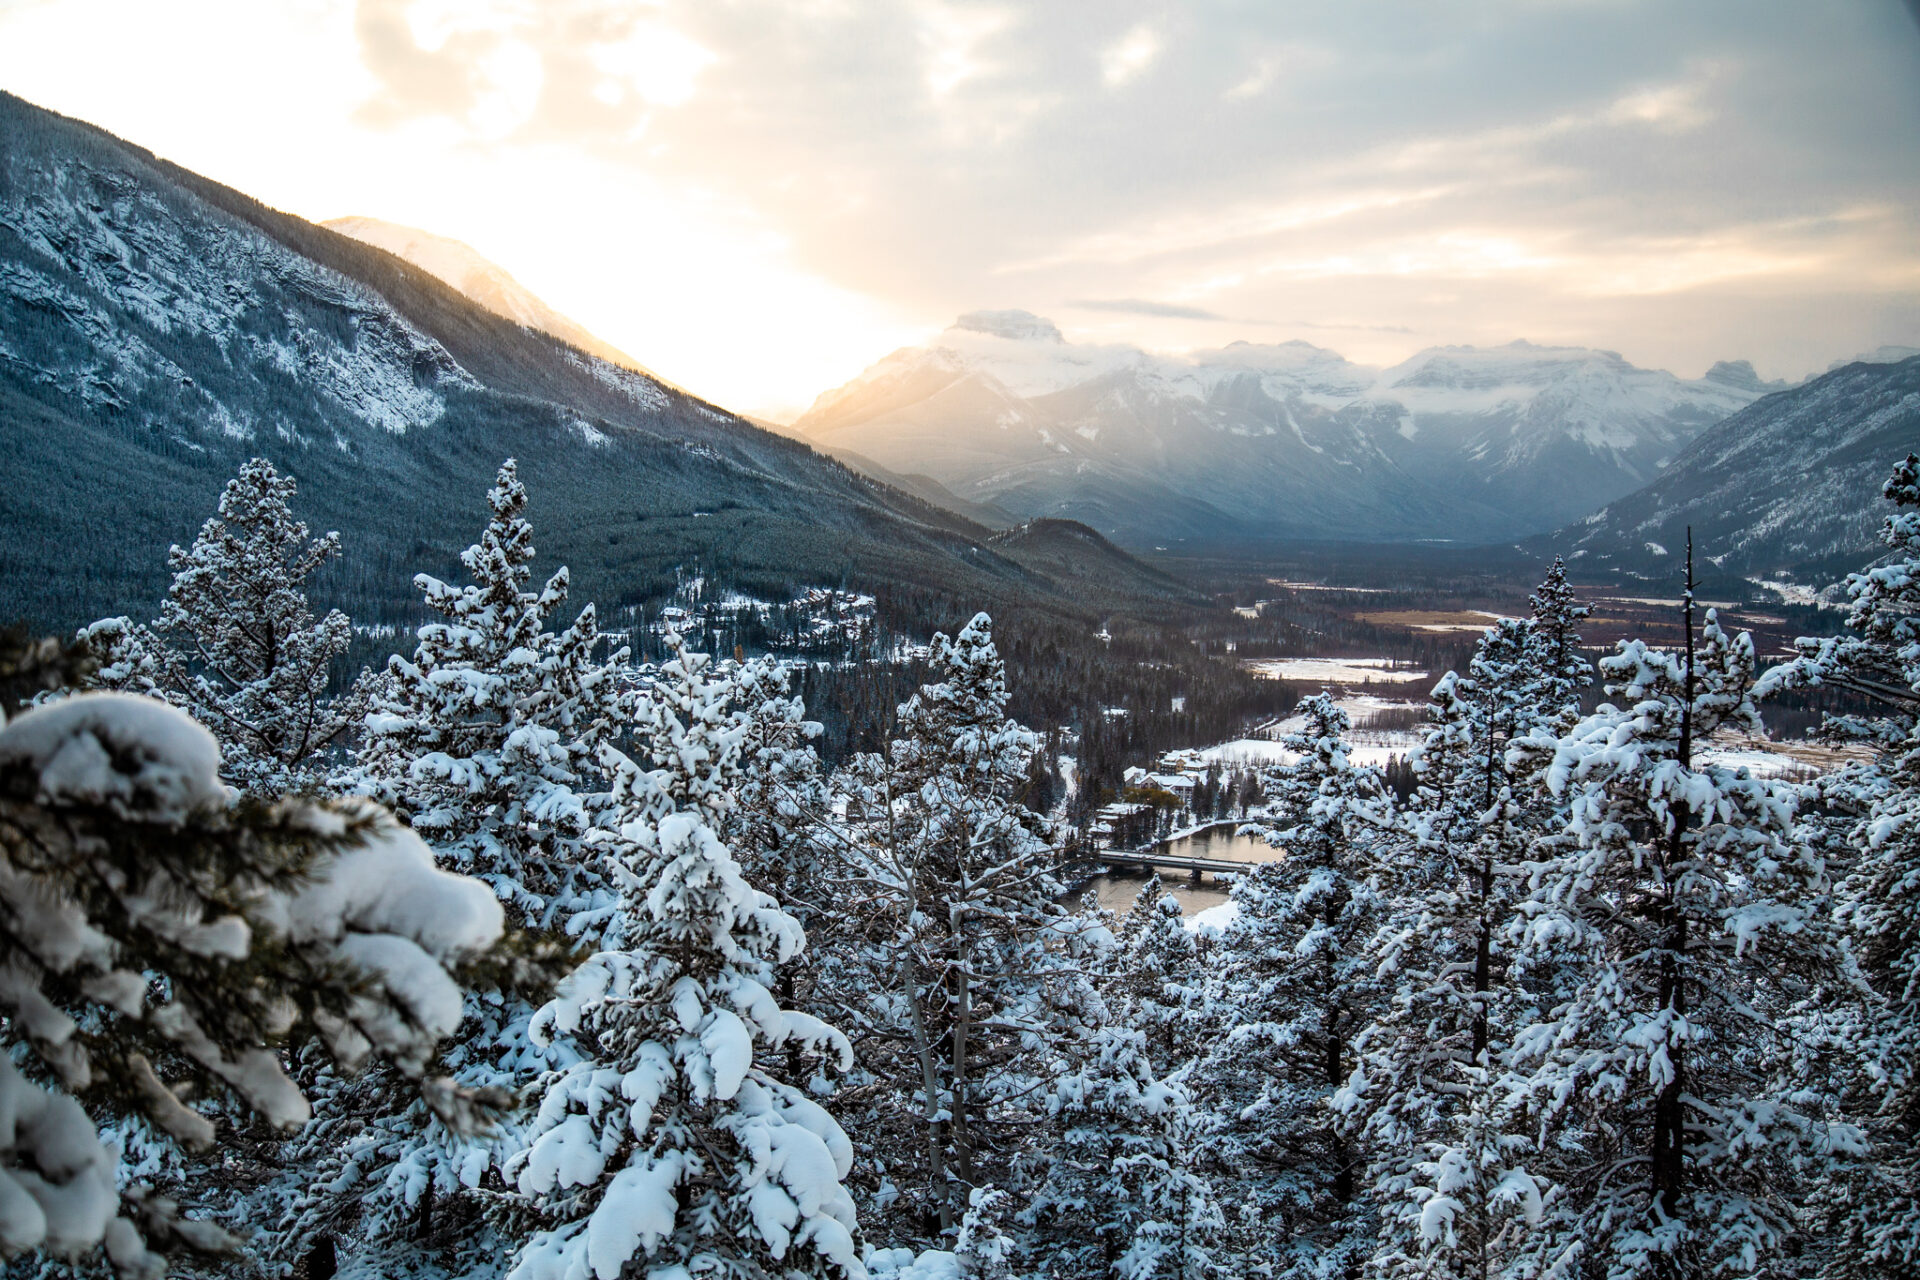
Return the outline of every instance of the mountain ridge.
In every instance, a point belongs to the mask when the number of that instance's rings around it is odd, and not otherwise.
[[[1129,544],[1317,537],[1501,540],[1550,528],[1649,481],[1695,434],[1770,390],[1745,362],[1722,362],[1700,380],[1636,368],[1615,352],[1514,342],[1498,347],[1434,346],[1386,369],[1360,365],[1308,342],[1248,343],[1161,357],[1127,345],[1070,344],[1051,322],[1022,311],[971,312],[929,343],[892,352],[847,383],[824,392],[788,429],[801,439],[903,472],[922,472],[966,501],[1001,505],[1017,515],[1076,517]]]
[[[1539,540],[1540,544],[1587,564],[1644,576],[1668,575],[1691,527],[1697,556],[1728,572],[1762,579],[1778,577],[1821,588],[1880,554],[1878,534],[1888,510],[1879,493],[1894,460],[1920,449],[1920,353],[1888,363],[1850,362],[1794,388],[1770,394],[1704,432],[1652,483]]]
[[[598,600],[608,617],[664,594],[682,564],[766,593],[843,582],[992,603],[1013,600],[1078,618],[1112,606],[1077,602],[1073,588],[987,544],[990,530],[636,371],[617,367],[479,306],[429,272],[376,248],[274,209],[94,128],[0,93],[0,406],[15,481],[0,492],[0,614],[54,627],[154,608],[166,582],[165,546],[188,541],[241,459],[263,453],[301,481],[300,513],[315,527],[351,531],[342,563],[326,571],[339,602],[370,623],[417,616],[414,572],[458,573],[457,556],[484,519],[483,493],[501,459],[519,457],[545,565],[570,564],[576,600]],[[1142,580],[1136,600],[1164,601],[1163,585]]]
[[[482,307],[517,324],[540,331],[602,361],[637,372],[666,385],[673,385],[629,354],[613,346],[546,303],[503,268],[461,241],[418,228],[364,216],[349,216],[324,220],[317,225],[392,254],[431,274]]]

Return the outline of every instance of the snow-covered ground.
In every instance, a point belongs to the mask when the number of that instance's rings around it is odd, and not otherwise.
[[[1680,609],[1684,603],[1683,599],[1667,597],[1607,595],[1594,597],[1594,604],[1617,603]],[[1696,608],[1703,609],[1735,610],[1740,608],[1739,602],[1696,600]]]
[[[1801,778],[1839,768],[1850,762],[1869,759],[1871,752],[1862,746],[1832,747],[1820,743],[1793,739],[1774,741],[1741,735],[1716,737],[1701,754],[1701,760],[1733,768],[1747,767],[1755,776],[1777,778]]]
[[[1784,778],[1812,772],[1812,766],[1789,755],[1765,749],[1734,747],[1710,747],[1699,754],[1698,762],[1729,768],[1745,768],[1755,777]]]
[[[1782,603],[1814,606],[1824,609],[1844,607],[1833,596],[1839,594],[1832,588],[1818,589],[1783,580],[1771,579],[1756,579],[1757,585],[1774,592]]]
[[[1258,677],[1304,683],[1348,684],[1383,683],[1408,683],[1428,679],[1428,673],[1422,670],[1393,666],[1391,658],[1283,658],[1248,661],[1248,668]]]
[[[1334,592],[1354,594],[1387,594],[1387,588],[1374,588],[1339,586],[1269,577],[1268,583],[1281,588],[1298,592]]]
[[[1733,768],[1745,767],[1756,776],[1782,778],[1810,772],[1830,762],[1810,760],[1798,744],[1745,739],[1733,744],[1711,745],[1701,752],[1700,761]],[[1278,766],[1292,763],[1298,757],[1279,742],[1265,739],[1238,739],[1204,748],[1196,753],[1203,761],[1224,765],[1247,764]],[[1418,731],[1362,731],[1353,734],[1349,757],[1358,766],[1384,767],[1392,757],[1406,755],[1419,743]]]
[[[1216,934],[1223,932],[1240,914],[1239,907],[1230,900],[1184,917],[1184,925],[1190,932]]]
[[[1293,763],[1298,756],[1278,742],[1264,739],[1239,739],[1204,748],[1199,754],[1205,761],[1227,765],[1238,764],[1283,765]],[[1379,735],[1393,737],[1396,741],[1373,744],[1354,743],[1349,752],[1349,759],[1360,765],[1382,767],[1393,756],[1406,754],[1418,740],[1413,733]]]

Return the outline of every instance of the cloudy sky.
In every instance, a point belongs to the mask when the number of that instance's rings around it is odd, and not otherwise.
[[[1692,377],[1716,359],[1750,357],[1765,376],[1797,376],[1881,343],[1920,345],[1920,23],[1902,0],[1496,0],[937,3],[926,0],[168,0],[0,0],[0,87],[101,126],[303,217],[370,214],[464,239],[602,336],[695,391],[745,411],[785,417],[894,347],[923,339],[967,309],[1021,307],[1053,318],[1071,338],[1177,349],[1299,337],[1380,364],[1436,343],[1548,342],[1595,345]]]

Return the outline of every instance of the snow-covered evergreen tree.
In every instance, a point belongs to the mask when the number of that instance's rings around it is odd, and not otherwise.
[[[564,1063],[544,1080],[537,1116],[508,1168],[546,1227],[528,1242],[512,1273],[521,1280],[614,1280],[618,1277],[863,1277],[852,1200],[843,1185],[853,1154],[844,1133],[819,1105],[764,1070],[765,1057],[795,1045],[844,1065],[851,1052],[844,1038],[816,1018],[781,1007],[769,988],[777,967],[792,960],[805,944],[801,928],[769,896],[751,887],[715,829],[728,813],[746,727],[729,705],[730,682],[711,678],[708,660],[677,645],[633,725],[640,761],[601,749],[615,780],[616,815],[595,844],[621,892],[620,910],[602,934],[604,948],[579,968],[535,1020],[533,1032]]]
[[[1845,1054],[1862,1078],[1860,1113],[1874,1137],[1873,1158],[1863,1188],[1841,1187],[1820,1197],[1838,1200],[1840,1239],[1832,1274],[1867,1277],[1920,1275],[1920,457],[1911,454],[1896,464],[1882,492],[1895,506],[1882,531],[1889,552],[1878,564],[1848,578],[1848,636],[1799,640],[1797,659],[1768,671],[1757,696],[1789,688],[1830,687],[1869,701],[1876,713],[1828,717],[1826,736],[1871,746],[1875,759],[1843,768],[1816,783],[1815,797],[1839,832],[1850,867],[1837,892],[1838,914],[1850,937],[1861,972],[1877,997],[1864,1008],[1834,1000],[1808,1027]]]
[[[825,915],[823,864],[826,853],[816,828],[830,805],[824,773],[811,743],[822,729],[805,718],[804,701],[791,693],[788,669],[769,659],[756,659],[741,666],[733,675],[732,703],[746,723],[741,749],[739,783],[733,788],[734,804],[723,831],[750,881],[769,891],[808,928]]]
[[[1192,1103],[1182,1082],[1156,1076],[1143,1032],[1120,1024],[1094,1032],[1074,1068],[1054,1083],[1049,1104],[1058,1135],[1050,1145],[1047,1173],[1021,1217],[1035,1229],[1027,1244],[1032,1274],[1065,1277],[1109,1276],[1116,1280],[1193,1280],[1214,1273],[1213,1251],[1224,1224],[1209,1183],[1192,1168],[1196,1150]]]
[[[546,630],[549,617],[566,600],[568,576],[563,566],[537,592],[527,590],[535,550],[516,464],[508,459],[488,495],[489,523],[461,560],[474,581],[457,587],[423,574],[414,583],[441,620],[421,627],[412,659],[395,656],[375,688],[364,738],[341,784],[403,810],[442,862],[489,883],[515,921],[579,938],[613,910],[615,896],[582,848],[604,785],[595,756],[617,712],[611,670],[595,657],[600,640],[591,603],[563,633]],[[287,1144],[283,1173],[255,1201],[270,1253],[290,1257],[323,1235],[336,1236],[352,1250],[378,1250],[387,1269],[410,1269],[453,1246],[470,1261],[501,1246],[477,1221],[489,1203],[498,1203],[493,1147],[505,1134],[477,1137],[448,1129],[387,1071],[351,1078],[322,1070],[314,1083],[326,1100],[322,1120]],[[545,1063],[525,1040],[531,1007],[507,989],[470,993],[459,1043],[448,1054],[448,1065],[469,1088],[511,1090]]]
[[[165,1251],[226,1251],[234,1238],[134,1176],[117,1186],[117,1153],[101,1136],[110,1122],[142,1148],[208,1152],[224,1119],[292,1129],[308,1121],[311,1106],[277,1053],[289,1041],[315,1040],[346,1071],[379,1054],[418,1079],[460,1019],[461,989],[453,974],[501,939],[503,914],[486,886],[436,870],[425,846],[388,816],[365,803],[234,802],[219,778],[219,748],[212,735],[178,710],[146,697],[92,692],[53,702],[0,724],[0,1118],[0,1254],[105,1260],[122,1276],[159,1277]],[[424,1094],[453,1122],[472,1125],[472,1101],[443,1081],[429,1081]]]
[[[1163,892],[1157,874],[1142,888],[1127,916],[1120,923],[1111,970],[1104,993],[1117,1023],[1142,1033],[1153,1069],[1167,1076],[1189,1064],[1201,1049],[1200,1037],[1206,1027],[1205,990],[1196,935],[1186,927],[1180,900]]]
[[[1630,1278],[1792,1272],[1797,1209],[1809,1182],[1830,1179],[1859,1143],[1855,1130],[1831,1121],[1818,1082],[1794,1078],[1787,1017],[1797,1003],[1842,980],[1839,954],[1825,928],[1825,868],[1797,833],[1795,789],[1704,760],[1704,742],[1720,726],[1761,727],[1751,696],[1755,660],[1750,637],[1726,635],[1711,611],[1696,635],[1689,553],[1684,650],[1669,654],[1629,640],[1600,665],[1615,698],[1562,737],[1545,732],[1515,744],[1509,754],[1568,805],[1564,841],[1544,844],[1517,945],[1578,956],[1578,973],[1515,1039],[1514,1065],[1523,1070],[1557,1189],[1527,1247],[1547,1273]]]
[[[1056,857],[1046,821],[1017,802],[1040,739],[1008,716],[1004,665],[993,644],[990,618],[980,613],[954,637],[936,635],[931,650],[937,677],[900,708],[899,728],[885,755],[858,758],[839,778],[843,806],[854,816],[839,833],[846,880],[858,890],[844,905],[863,928],[858,967],[848,967],[844,1001],[865,1020],[855,1031],[869,1078],[861,1130],[885,1136],[889,1156],[875,1208],[902,1236],[927,1238],[956,1231],[975,1194],[991,1186],[1005,1190],[1037,1124],[1044,1083],[1056,1066],[1055,1030],[1066,1009],[1092,997],[1074,967],[1072,949],[1080,930],[1057,900]]]
[[[326,753],[357,728],[364,705],[358,689],[330,697],[335,665],[351,644],[351,623],[339,609],[315,620],[305,594],[306,579],[339,553],[338,533],[310,540],[308,527],[290,512],[297,484],[260,457],[246,462],[221,495],[217,515],[206,521],[191,548],[172,547],[168,560],[175,575],[158,619],[148,628],[121,618],[101,620],[81,633],[101,654],[100,687],[159,696],[182,708],[213,732],[221,744],[224,778],[242,788],[269,793],[312,783]]]
[[[1530,598],[1533,655],[1527,677],[1527,703],[1539,714],[1560,717],[1568,728],[1577,719],[1580,693],[1593,678],[1592,666],[1583,653],[1578,624],[1590,614],[1590,607],[1579,603],[1568,579],[1563,559],[1556,557],[1540,587]]]
[[[1553,799],[1515,776],[1505,757],[1514,740],[1571,726],[1576,691],[1589,677],[1572,627],[1586,610],[1573,602],[1557,560],[1525,620],[1502,620],[1486,631],[1464,677],[1450,671],[1433,689],[1429,727],[1413,762],[1419,787],[1404,820],[1415,841],[1388,879],[1397,885],[1396,918],[1375,940],[1381,969],[1394,975],[1394,997],[1365,1035],[1359,1071],[1336,1101],[1374,1154],[1369,1178],[1382,1220],[1372,1271],[1380,1276],[1492,1276],[1517,1260],[1524,1229],[1540,1212],[1542,1186],[1527,1169],[1532,1141],[1507,1072],[1506,1055],[1517,1025],[1529,1016],[1531,993],[1515,985],[1506,945],[1515,900],[1526,889],[1519,875],[1537,837],[1559,817]]]
[[[527,590],[535,548],[526,515],[527,493],[510,458],[487,496],[490,518],[478,541],[461,555],[472,583],[455,586],[422,573],[414,582],[441,621],[421,626],[412,658],[395,655],[378,687],[347,785],[410,813],[413,826],[438,849],[443,861],[489,882],[517,916],[541,927],[565,927],[571,914],[594,906],[577,845],[592,820],[588,794],[599,785],[594,757],[617,711],[610,665],[624,658],[624,649],[602,662],[594,605],[587,604],[563,632],[547,630],[549,618],[567,599],[568,571],[561,566],[537,592]]]
[[[1217,1159],[1243,1179],[1230,1222],[1240,1248],[1265,1252],[1280,1243],[1277,1274],[1336,1274],[1369,1255],[1371,1232],[1359,1177],[1364,1161],[1330,1102],[1355,1068],[1354,1039],[1375,1016],[1385,992],[1368,945],[1388,907],[1375,864],[1390,818],[1378,772],[1352,763],[1344,736],[1351,722],[1330,696],[1321,693],[1299,704],[1302,727],[1282,740],[1298,759],[1267,779],[1268,807],[1247,829],[1260,833],[1284,855],[1237,877],[1231,893],[1239,914],[1222,937],[1208,995],[1222,1022],[1214,1045],[1198,1069],[1206,1103],[1216,1114]]]

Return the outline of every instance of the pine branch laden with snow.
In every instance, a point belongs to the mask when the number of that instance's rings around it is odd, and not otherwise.
[[[183,709],[214,733],[221,744],[225,779],[244,789],[271,794],[312,783],[322,759],[358,726],[365,703],[360,687],[331,695],[332,668],[352,644],[351,622],[339,609],[315,620],[305,594],[306,579],[339,554],[338,533],[315,539],[289,509],[298,485],[263,458],[247,461],[223,491],[216,516],[206,521],[191,548],[172,547],[168,562],[175,575],[158,620],[144,627],[123,618],[103,619],[80,632],[100,656],[99,687],[161,697]]]
[[[854,926],[842,935],[854,955],[830,977],[856,1021],[850,1025],[872,1084],[864,1092],[863,1134],[885,1135],[886,1169],[876,1207],[899,1238],[936,1238],[958,1230],[971,1194],[990,1186],[1005,1188],[1012,1163],[1031,1144],[1044,1083],[1056,1070],[1059,1027],[1097,997],[1077,967],[1077,950],[1093,941],[1058,902],[1057,853],[1047,821],[1017,802],[1040,738],[1008,717],[1004,666],[994,646],[989,616],[979,613],[953,638],[938,634],[930,648],[937,677],[900,708],[898,729],[885,754],[856,758],[835,780],[849,818],[835,830],[849,893],[841,907]]]
[[[1881,704],[1882,714],[1875,717],[1830,717],[1827,729],[1835,737],[1860,739],[1891,749],[1910,739],[1920,715],[1920,455],[1910,454],[1896,465],[1882,493],[1897,509],[1883,521],[1882,540],[1890,550],[1878,565],[1850,575],[1844,589],[1851,603],[1846,623],[1851,636],[1799,639],[1797,659],[1769,670],[1756,691],[1760,698],[1789,689],[1833,685]]]
[[[663,640],[669,653],[636,705],[631,731],[640,760],[636,761],[612,747],[602,747],[601,762],[610,777],[620,825],[639,824],[638,831],[674,813],[693,813],[717,832],[726,828],[736,812],[750,726],[747,714],[735,705],[735,685],[731,677],[718,669],[709,655],[694,652],[680,634],[669,630]]]
[[[76,694],[23,714],[0,730],[0,1001],[9,1055],[0,1067],[0,1253],[80,1258],[100,1248],[121,1275],[158,1276],[164,1250],[224,1248],[232,1239],[208,1221],[184,1217],[166,1198],[115,1185],[115,1156],[99,1134],[110,1118],[132,1116],[186,1150],[205,1150],[216,1140],[218,1111],[200,1100],[228,1100],[280,1130],[307,1122],[310,1103],[289,1077],[278,1050],[300,1038],[315,1038],[349,1071],[379,1054],[417,1078],[459,1021],[462,992],[453,972],[500,940],[503,915],[484,885],[437,870],[420,841],[372,806],[291,801],[233,803],[219,778],[219,746],[205,728],[162,702],[122,693]]]
[[[1180,900],[1164,892],[1157,874],[1152,876],[1141,890],[1127,916],[1120,922],[1111,973],[1104,991],[1117,1023],[1143,1033],[1150,1064],[1163,1075],[1171,1074],[1197,1057],[1208,1022],[1205,1008],[1206,992],[1199,945],[1195,932],[1187,928]]]
[[[1020,1216],[1033,1230],[1023,1249],[1043,1273],[1070,1276],[1106,1275],[1117,1280],[1180,1280],[1212,1274],[1224,1221],[1209,1181],[1194,1170],[1196,1126],[1192,1101],[1179,1080],[1156,1077],[1143,1032],[1114,1024],[1093,1033],[1074,1069],[1053,1083],[1048,1108],[1057,1133],[1047,1159],[1046,1175]]]
[[[610,802],[598,759],[619,710],[610,665],[624,659],[625,649],[601,663],[594,607],[588,604],[562,633],[547,630],[548,621],[567,599],[567,571],[561,567],[536,591],[527,590],[535,551],[525,489],[508,459],[488,495],[489,522],[461,559],[473,581],[456,587],[423,574],[415,582],[440,620],[422,627],[411,659],[395,656],[378,682],[363,741],[341,784],[404,810],[442,863],[488,883],[515,922],[588,942],[617,908],[618,893],[585,846],[587,831]],[[268,1254],[291,1260],[324,1231],[393,1268],[407,1269],[452,1250],[473,1265],[512,1246],[497,1175],[497,1148],[511,1146],[520,1121],[510,1117],[481,1138],[443,1119],[393,1072],[355,1078],[322,1075],[317,1084],[330,1116],[286,1146],[280,1176],[254,1198],[253,1213],[276,1224],[266,1235]],[[464,1091],[481,1096],[509,1095],[549,1063],[527,1039],[527,1024],[552,983],[521,981],[546,965],[511,957],[503,972],[468,996],[459,1039],[445,1062]]]
[[[1413,840],[1385,879],[1394,892],[1393,917],[1372,942],[1380,973],[1393,976],[1394,993],[1377,1020],[1361,1034],[1358,1067],[1334,1103],[1370,1154],[1368,1178],[1380,1214],[1380,1238],[1370,1265],[1380,1277],[1508,1275],[1522,1256],[1527,1229],[1540,1219],[1544,1184],[1529,1171],[1533,1141],[1506,1064],[1516,1028],[1532,1019],[1535,994],[1514,974],[1507,936],[1524,883],[1520,873],[1535,840],[1565,819],[1558,802],[1514,775],[1506,755],[1515,739],[1569,727],[1589,671],[1572,628],[1587,611],[1575,602],[1557,560],[1525,620],[1501,620],[1484,633],[1464,677],[1449,671],[1432,691],[1429,726],[1413,758],[1418,787],[1403,820]]]
[[[1537,1264],[1621,1279],[1701,1274],[1782,1274],[1809,1182],[1840,1178],[1860,1147],[1858,1131],[1832,1118],[1830,1084],[1796,1077],[1792,1015],[1797,1006],[1846,990],[1844,960],[1826,918],[1827,870],[1796,824],[1796,789],[1693,758],[1693,748],[1722,726],[1761,728],[1752,699],[1754,655],[1750,636],[1728,636],[1710,611],[1697,639],[1676,655],[1627,640],[1600,666],[1614,698],[1564,736],[1540,733],[1513,744],[1508,759],[1567,806],[1563,836],[1542,842],[1513,943],[1523,960],[1539,953],[1567,965],[1535,1022],[1518,1030],[1511,1059],[1524,1081],[1556,1191],[1528,1247]]]
[[[864,1280],[852,1200],[841,1182],[852,1168],[852,1145],[822,1107],[763,1069],[765,1057],[795,1048],[844,1068],[852,1054],[846,1039],[816,1018],[782,1008],[770,990],[777,967],[793,960],[805,945],[802,931],[771,897],[751,887],[713,825],[724,817],[746,727],[729,708],[730,684],[711,677],[708,659],[676,643],[632,729],[641,760],[602,748],[613,775],[617,811],[594,845],[622,894],[605,948],[580,967],[535,1018],[531,1034],[566,1064],[543,1081],[538,1112],[507,1168],[548,1227],[529,1239],[512,1272],[516,1280],[608,1280],[633,1276],[836,1277]]]
[[[539,927],[563,927],[578,935],[581,914],[605,905],[583,876],[578,844],[593,820],[596,756],[618,711],[611,667],[625,658],[624,648],[603,661],[594,656],[602,641],[590,603],[562,633],[546,630],[547,619],[567,600],[568,570],[559,568],[538,592],[525,590],[535,550],[525,512],[528,497],[509,458],[488,495],[490,522],[461,558],[473,582],[455,587],[424,574],[415,579],[428,607],[445,620],[421,627],[412,659],[394,656],[379,683],[347,786],[409,812],[413,824],[449,863],[490,883],[517,917]]]
[[[1898,461],[1882,492],[1896,508],[1882,527],[1888,556],[1848,580],[1847,636],[1799,639],[1797,658],[1767,672],[1760,692],[1829,685],[1872,700],[1879,714],[1828,718],[1830,735],[1875,745],[1873,761],[1847,766],[1813,784],[1813,799],[1847,873],[1836,890],[1836,911],[1873,998],[1864,1003],[1837,1001],[1809,1013],[1802,1032],[1809,1044],[1850,1064],[1873,1149],[1860,1184],[1816,1189],[1836,1216],[1836,1275],[1863,1277],[1920,1272],[1920,861],[1920,455]]]
[[[1289,1240],[1278,1268],[1287,1276],[1357,1265],[1368,1250],[1368,1210],[1357,1176],[1364,1161],[1331,1103],[1354,1069],[1354,1042],[1391,990],[1367,947],[1390,905],[1381,885],[1379,859],[1387,852],[1392,820],[1379,774],[1351,763],[1345,741],[1347,715],[1324,693],[1299,704],[1305,725],[1285,741],[1298,760],[1267,778],[1268,806],[1242,830],[1264,836],[1283,855],[1237,877],[1231,892],[1239,914],[1223,934],[1206,996],[1217,1020],[1212,1045],[1196,1069],[1201,1098],[1216,1117],[1212,1134],[1222,1166],[1242,1171],[1241,1192],[1230,1223],[1238,1248],[1256,1250],[1277,1237]]]
[[[806,719],[804,701],[791,693],[788,668],[765,658],[748,662],[733,673],[734,703],[746,722],[740,750],[740,778],[733,790],[733,806],[722,831],[751,882],[769,891],[806,923],[825,914],[827,889],[822,880],[827,851],[814,828],[831,805],[821,764],[811,744],[822,727]]]

